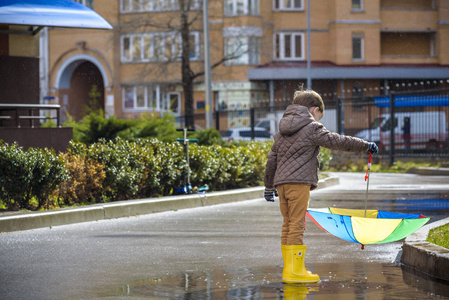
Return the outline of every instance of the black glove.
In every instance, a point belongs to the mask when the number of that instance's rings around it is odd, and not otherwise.
[[[276,189],[277,188],[265,188],[264,195],[265,200],[269,202],[273,202],[275,201],[275,197],[278,197],[278,193]]]
[[[368,151],[373,154],[377,154],[379,150],[377,145],[373,142],[370,142],[369,145]]]

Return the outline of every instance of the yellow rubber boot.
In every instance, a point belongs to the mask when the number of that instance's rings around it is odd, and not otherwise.
[[[312,283],[320,281],[319,276],[310,272],[306,270],[305,265],[305,257],[307,246],[305,245],[284,245],[284,267],[283,271],[282,280],[285,283]]]
[[[286,259],[285,250],[285,245],[281,245],[282,257],[283,257],[284,267],[285,265],[285,257]]]
[[[283,257],[284,267],[285,265],[285,260],[286,256],[285,251],[286,251],[285,246],[287,245],[281,245],[282,257]],[[311,275],[313,274],[308,270],[306,270],[307,273]]]

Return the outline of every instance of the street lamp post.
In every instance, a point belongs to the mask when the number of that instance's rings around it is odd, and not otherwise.
[[[209,32],[208,7],[208,0],[203,0],[203,10],[204,44],[204,54],[205,82],[204,80],[205,88],[205,110],[206,128],[211,128],[213,120],[212,114],[211,85],[210,53]]]
[[[307,3],[307,89],[312,89],[311,72],[311,37],[310,18],[310,0],[308,0]]]

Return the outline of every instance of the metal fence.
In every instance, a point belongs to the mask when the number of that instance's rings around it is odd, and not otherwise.
[[[375,97],[337,98],[325,100],[325,114],[321,122],[328,130],[342,134],[359,137],[365,140],[376,142],[379,146],[381,155],[389,156],[391,164],[396,157],[434,156],[449,157],[449,128],[448,124],[449,108],[449,89],[406,92],[392,92],[388,95]],[[256,132],[262,128],[274,135],[278,130],[278,124],[290,100],[285,101],[285,105],[272,107],[255,107],[245,110],[214,111],[214,120],[215,128],[223,132],[233,128],[245,128],[249,129],[254,140]],[[204,114],[195,115],[195,126],[204,128]],[[184,122],[181,117],[178,122]]]

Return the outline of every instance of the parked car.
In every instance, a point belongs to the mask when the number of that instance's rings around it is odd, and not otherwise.
[[[421,150],[434,151],[444,146],[448,137],[446,118],[445,112],[431,111],[425,112],[401,112],[395,113],[394,129],[395,139],[395,148],[408,151],[417,150]],[[393,123],[389,114],[382,114],[375,119],[371,125],[371,129],[365,129],[355,134],[355,136],[369,141],[373,141],[382,145],[385,150],[389,150],[390,144],[390,134]],[[406,131],[403,130],[407,127]]]
[[[279,129],[279,122],[282,118],[285,111],[277,111],[274,113],[269,113],[264,117],[256,120],[255,127],[261,127],[270,132],[274,136]],[[337,132],[337,113],[336,109],[326,109],[323,118],[319,122],[323,124],[328,130],[333,132]]]
[[[220,132],[223,140],[231,142],[232,141],[251,141],[251,127],[244,127],[240,128],[232,128]],[[254,141],[267,141],[273,139],[273,135],[268,131],[264,128],[258,127],[254,127]]]

